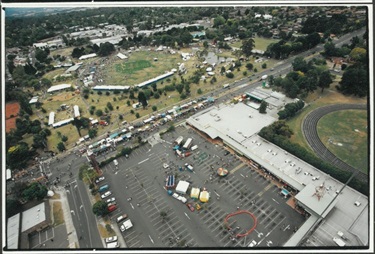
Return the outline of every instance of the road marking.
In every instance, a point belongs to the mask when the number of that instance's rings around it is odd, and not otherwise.
[[[138,165],[143,163],[149,160],[149,158],[146,159],[138,163]]]
[[[131,202],[130,204],[132,208],[133,210],[134,208],[134,207]]]
[[[240,173],[240,175],[244,178],[246,177],[244,175]]]
[[[246,164],[242,162],[241,164],[236,167],[232,170],[230,172],[232,175],[234,173],[243,166]]]
[[[149,236],[150,240],[154,245],[154,242],[150,235]]]
[[[258,197],[259,195],[259,197],[263,195],[266,191],[270,189],[273,185],[271,182],[270,184],[265,187],[262,191],[257,194]]]
[[[272,200],[278,204],[280,203],[278,202],[274,199],[272,197]]]
[[[190,218],[184,211],[185,216],[190,220]]]

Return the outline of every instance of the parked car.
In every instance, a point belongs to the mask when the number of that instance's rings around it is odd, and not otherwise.
[[[120,227],[121,232],[125,232],[124,231],[129,229],[132,227],[133,227],[133,225],[130,219],[129,219],[125,221]]]
[[[111,195],[113,193],[110,191],[109,191],[105,192],[105,193],[101,195],[102,200],[103,199]]]
[[[108,202],[108,207],[113,206],[111,205],[116,205],[116,202],[110,202],[109,204]]]
[[[181,202],[185,204],[187,201],[187,199],[185,197],[181,196],[180,195],[177,199],[181,201]]]
[[[111,212],[117,209],[117,206],[116,205],[112,205],[108,207],[108,211]]]
[[[252,240],[252,242],[247,246],[250,247],[255,247],[257,244],[258,243],[254,240]]]
[[[194,212],[195,209],[192,204],[188,203],[186,204],[187,206],[190,210],[190,211]]]
[[[127,218],[129,216],[126,214],[124,214],[122,215],[118,217],[117,216],[116,222],[118,223]]]
[[[117,241],[118,237],[117,236],[113,236],[111,237],[105,238],[105,242],[108,243]]]
[[[167,163],[163,163],[163,167],[166,169],[170,167],[169,166]]]
[[[180,196],[176,193],[173,193],[172,197],[173,197],[177,199],[179,199]]]
[[[95,180],[95,182],[96,184],[104,180],[106,178],[103,176],[99,177]]]
[[[200,204],[196,203],[195,208],[198,210],[202,209],[201,208]]]
[[[115,197],[113,197],[106,200],[107,203],[115,202],[116,198],[115,200]]]

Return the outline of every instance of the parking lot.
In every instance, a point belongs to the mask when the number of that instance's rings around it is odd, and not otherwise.
[[[128,248],[179,247],[247,247],[254,239],[259,247],[274,247],[281,246],[306,219],[290,207],[279,193],[278,187],[258,173],[236,155],[230,153],[226,155],[225,150],[222,146],[210,143],[196,132],[185,126],[179,126],[174,132],[165,134],[160,142],[153,145],[147,144],[133,151],[128,158],[122,157],[118,159],[119,164],[117,168],[112,162],[102,169],[112,192],[112,197],[116,197],[118,209],[111,214],[113,220],[125,212],[132,221],[134,227],[122,233]],[[180,180],[190,181],[190,187],[206,188],[210,195],[210,200],[206,203],[197,202],[191,199],[189,190],[185,196],[192,205],[199,203],[202,209],[192,212],[181,202],[168,195],[164,188],[166,176],[173,173],[176,177],[176,184]],[[247,236],[242,238],[233,238],[232,234],[245,233],[254,223],[244,216],[236,216],[228,222],[233,230],[229,232],[224,226],[224,220],[225,216],[238,210],[245,210],[250,212],[257,218],[257,224],[255,230]],[[181,158],[175,155],[173,148],[173,142],[179,136],[183,136],[185,141],[189,136],[198,147],[189,157]],[[218,176],[215,171],[220,167],[225,167],[230,173],[225,177]],[[193,172],[178,169],[186,163],[191,164],[194,168]],[[168,168],[163,167],[164,162],[168,164]]]

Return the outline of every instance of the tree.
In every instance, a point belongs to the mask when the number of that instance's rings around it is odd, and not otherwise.
[[[251,63],[247,63],[246,66],[246,67],[250,72],[253,68],[253,64]]]
[[[160,218],[161,216],[163,223],[165,221],[167,217],[167,213],[165,211],[161,211],[160,214]]]
[[[16,199],[8,199],[7,197],[6,202],[6,216],[7,218],[11,217],[16,214],[22,211],[22,207],[20,202]]]
[[[264,114],[266,113],[267,105],[268,105],[267,102],[263,101],[262,101],[260,106],[259,109],[259,113]]]
[[[99,117],[103,115],[103,111],[99,109],[97,110],[96,110],[95,114]]]
[[[33,147],[38,148],[46,148],[47,146],[47,141],[46,136],[39,134],[34,134],[33,137]]]
[[[7,163],[10,169],[20,169],[26,166],[27,162],[32,155],[34,154],[29,151],[29,149],[28,144],[24,142],[21,142],[16,145],[9,148],[7,152]]]
[[[367,71],[364,67],[360,66],[352,66],[345,69],[342,79],[339,84],[338,89],[340,91],[344,94],[352,94],[356,96],[363,97],[368,95],[369,91],[369,81]]]
[[[261,67],[264,69],[268,68],[267,67],[267,64],[265,63],[263,63]]]
[[[142,104],[143,108],[146,108],[148,104],[146,96],[144,92],[142,91],[141,90],[138,94],[138,102]]]
[[[61,139],[64,143],[65,142],[68,140],[68,137],[64,135],[61,137]]]
[[[301,72],[306,73],[308,70],[308,66],[306,62],[303,58],[304,57],[296,57],[293,62],[292,64],[294,72],[295,71],[303,71]]]
[[[366,49],[358,47],[352,49],[349,55],[352,60],[360,62],[364,62],[366,61],[367,53]]]
[[[63,142],[59,142],[57,145],[57,149],[61,152],[65,150],[66,150],[65,146]]]
[[[88,134],[90,138],[91,139],[97,136],[97,129],[92,128],[92,130],[91,128],[88,132]]]
[[[100,200],[95,203],[92,208],[93,213],[98,216],[105,216],[109,214],[108,207],[106,202],[102,200]]]
[[[157,106],[153,105],[152,108],[153,111],[157,111]]]
[[[197,92],[199,95],[203,93],[200,87],[197,91]]]
[[[22,193],[22,197],[29,201],[37,199],[37,200],[41,200],[46,196],[48,191],[47,187],[43,185],[38,182],[32,182]]]
[[[242,43],[241,49],[243,54],[247,57],[248,57],[252,54],[251,52],[253,49],[255,45],[254,39],[250,38],[246,40],[241,41],[243,42]]]
[[[107,108],[112,111],[113,109],[113,107],[111,103],[109,102],[107,102]]]
[[[114,45],[108,42],[104,42],[106,43],[101,43],[100,46],[98,53],[99,56],[107,56],[111,54],[111,53],[115,51],[115,49]]]
[[[318,85],[321,89],[322,94],[324,90],[324,88],[328,88],[331,83],[333,82],[330,72],[328,70],[323,72],[320,75]]]

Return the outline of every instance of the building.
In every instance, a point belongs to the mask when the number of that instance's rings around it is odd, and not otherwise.
[[[43,202],[27,210],[8,218],[7,225],[7,249],[29,249],[29,236],[36,232],[39,232],[51,225],[50,208],[47,202]]]
[[[55,117],[55,113],[54,112],[50,112],[49,117],[48,125],[50,126],[54,124]]]
[[[58,84],[60,85],[51,86],[47,91],[48,93],[52,93],[58,91],[70,88],[73,86],[70,84]]]
[[[117,56],[118,57],[123,60],[127,59],[129,58],[125,55],[121,53],[118,53]]]
[[[123,91],[128,90],[131,88],[128,86],[119,86],[103,85],[100,85],[92,87],[93,90],[105,90],[109,91],[112,90],[116,90]]]
[[[57,128],[70,123],[70,122],[74,121],[74,118],[71,118],[67,119],[60,121],[56,123],[53,123],[52,126],[53,128]]]
[[[135,85],[139,88],[141,88],[152,84],[153,83],[154,83],[168,77],[172,76],[175,73],[171,71],[172,72],[168,72],[155,78],[148,80],[137,85]]]
[[[74,65],[68,68],[65,72],[66,73],[73,73],[78,71],[78,69],[82,66],[79,64],[75,64],[77,65]]]
[[[78,105],[74,105],[73,107],[74,113],[74,118],[80,117],[79,105],[78,107]]]
[[[34,103],[38,102],[38,98],[40,97],[37,96],[36,96],[32,97],[32,98],[29,102],[29,104],[36,104]]]
[[[339,230],[347,237],[346,246],[365,246],[369,244],[369,214],[368,197],[349,187],[334,178],[257,135],[262,128],[276,121],[276,115],[274,119],[270,114],[262,115],[257,110],[242,103],[233,105],[220,105],[196,114],[188,119],[187,123],[205,134],[212,139],[221,139],[225,145],[233,149],[236,153],[249,159],[252,166],[264,171],[266,175],[275,178],[284,183],[296,200],[297,208],[303,210],[308,217],[306,221],[284,245],[289,247],[301,245],[312,237],[324,246],[336,246],[334,238]]]
[[[80,58],[79,56],[79,60],[84,60],[95,57],[98,55],[95,53],[91,53],[93,54],[82,55]]]

